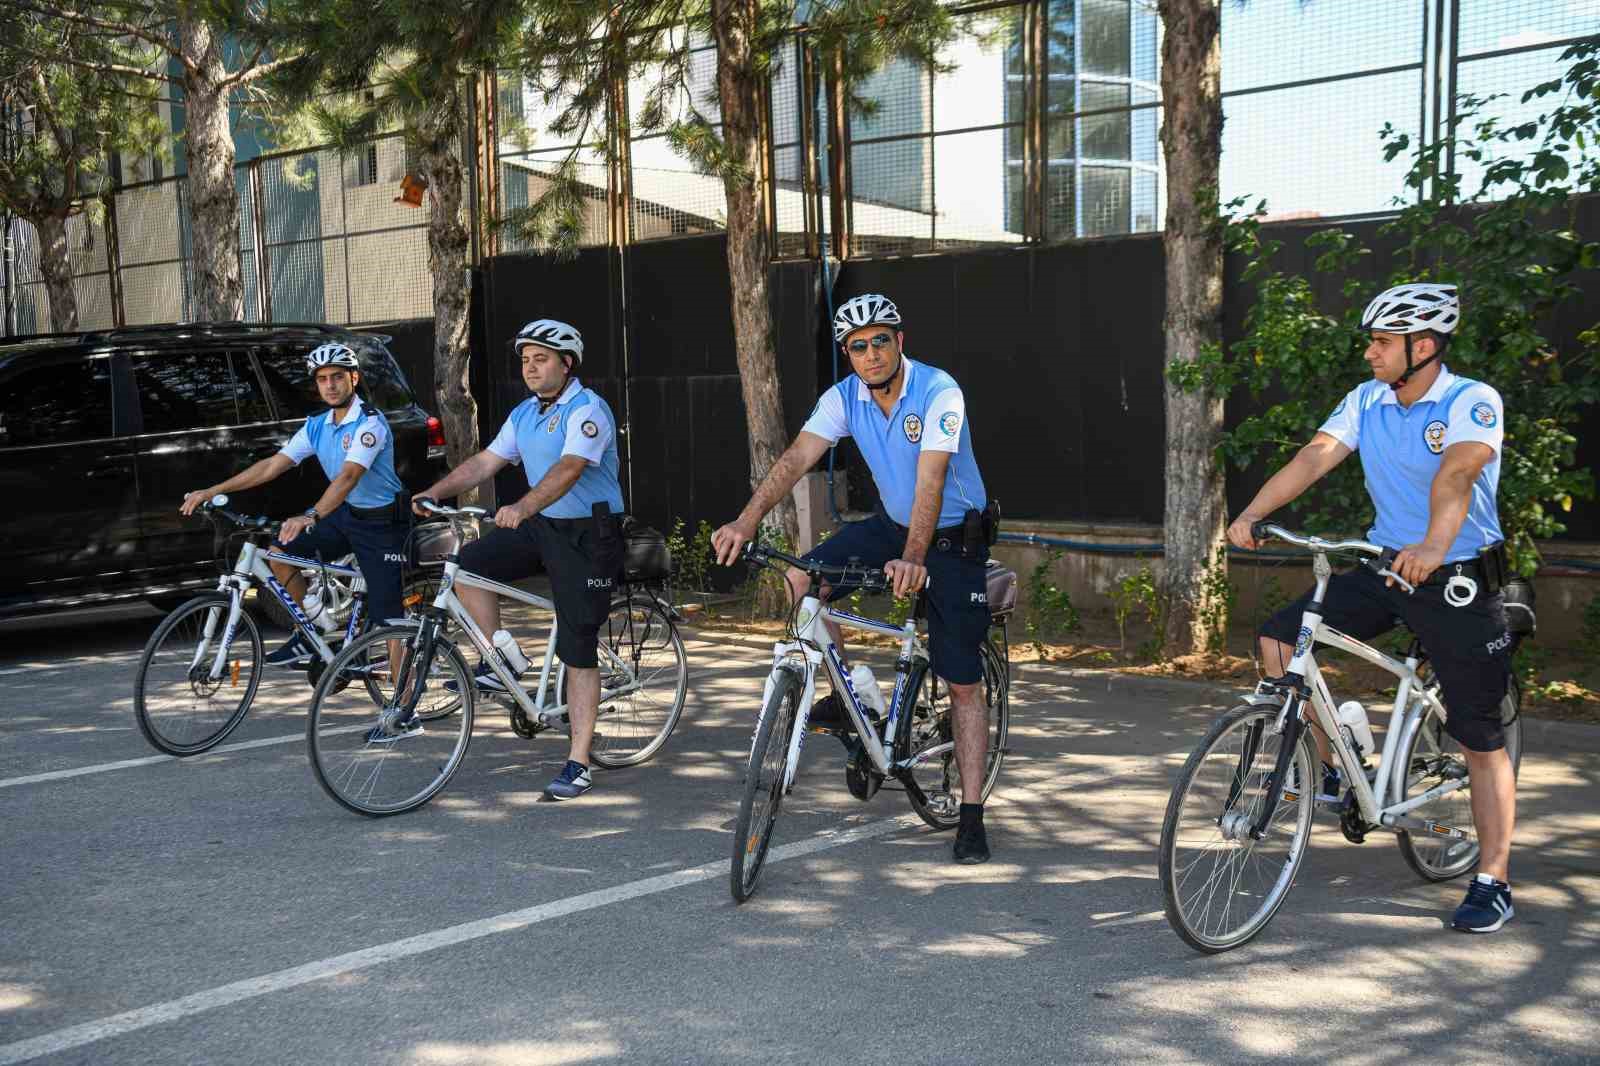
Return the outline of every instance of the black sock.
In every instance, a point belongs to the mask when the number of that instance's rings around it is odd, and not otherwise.
[[[982,824],[983,808],[983,803],[972,804],[962,802],[960,806],[960,819],[962,823],[975,823]]]

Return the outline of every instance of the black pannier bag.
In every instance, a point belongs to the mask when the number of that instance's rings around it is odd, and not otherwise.
[[[449,521],[419,522],[413,526],[408,537],[408,565],[412,567],[443,567],[446,555],[460,551],[462,542],[455,534]]]
[[[1018,578],[1015,571],[991,558],[986,565],[986,586],[987,600],[991,615],[995,620],[1002,620],[1010,614],[1016,606],[1018,591]]]
[[[623,515],[622,522],[624,549],[623,579],[631,583],[646,583],[666,580],[671,574],[672,562],[665,537],[661,532],[638,521],[631,516]]]
[[[1535,634],[1537,626],[1535,610],[1535,591],[1531,582],[1520,576],[1513,576],[1502,588],[1508,632],[1513,636],[1514,645],[1519,645],[1522,640]]]

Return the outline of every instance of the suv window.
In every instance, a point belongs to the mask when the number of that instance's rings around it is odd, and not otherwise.
[[[234,425],[238,420],[235,381],[226,351],[201,351],[138,353],[130,355],[135,384],[141,402],[144,433],[164,433]]]
[[[268,387],[276,399],[281,416],[285,419],[299,418],[323,410],[323,405],[305,365],[305,357],[314,345],[303,342],[257,348],[255,352]],[[400,380],[391,356],[384,349],[361,343],[357,347],[362,368],[362,390],[369,401],[385,412],[400,410],[412,404],[411,394]]]
[[[111,372],[110,357],[96,357],[25,367],[0,378],[0,447],[70,443],[111,437],[113,433]]]

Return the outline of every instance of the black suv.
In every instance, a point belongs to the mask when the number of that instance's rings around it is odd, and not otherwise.
[[[177,512],[186,492],[213,484],[278,451],[309,415],[324,409],[304,365],[312,347],[335,339],[349,344],[359,352],[365,397],[384,412],[395,436],[395,469],[404,482],[419,489],[431,482],[443,442],[438,422],[419,407],[383,336],[318,325],[197,324],[157,326],[34,338],[0,347],[0,494],[9,513],[0,525],[0,617],[148,599],[162,607],[215,580],[211,526]],[[326,490],[326,477],[313,460],[268,485],[238,496],[238,510],[282,518],[305,510]]]

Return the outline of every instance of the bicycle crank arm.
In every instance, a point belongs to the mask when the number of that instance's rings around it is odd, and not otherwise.
[[[1404,815],[1383,815],[1380,820],[1384,826],[1400,830],[1424,833],[1428,835],[1453,840],[1467,839],[1468,834],[1463,830],[1428,820]]]
[[[920,752],[913,756],[895,763],[891,767],[891,771],[897,773],[923,764],[934,758],[953,752],[956,746],[953,741],[943,743]],[[1011,748],[987,749],[986,757],[992,756],[996,754],[1010,754]]]

